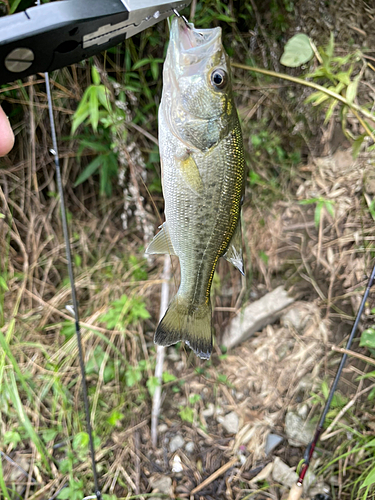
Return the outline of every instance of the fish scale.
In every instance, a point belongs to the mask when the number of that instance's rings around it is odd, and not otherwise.
[[[182,340],[201,358],[208,359],[212,350],[210,289],[218,259],[223,256],[243,272],[240,214],[244,183],[245,166],[241,131],[231,89],[229,61],[221,43],[221,29],[195,30],[192,24],[187,25],[180,19],[175,19],[172,24],[170,42],[163,72],[163,91],[159,114],[159,143],[162,168],[162,184],[165,203],[165,213],[166,221],[147,249],[147,253],[167,253],[179,256],[181,271],[181,280],[179,289],[169,306],[156,331],[155,342],[160,345],[170,345]],[[214,76],[222,87],[217,87],[213,80]]]

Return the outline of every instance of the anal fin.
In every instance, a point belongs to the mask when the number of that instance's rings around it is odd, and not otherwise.
[[[243,254],[242,249],[242,239],[241,220],[239,219],[235,230],[229,244],[226,252],[223,256],[226,260],[233,264],[241,273],[243,276],[244,274]]]
[[[176,255],[173,245],[171,241],[168,226],[166,221],[160,226],[159,226],[161,230],[155,235],[153,239],[148,246],[145,252],[147,254],[163,254]]]

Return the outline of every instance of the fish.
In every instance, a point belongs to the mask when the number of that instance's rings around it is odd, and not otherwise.
[[[219,258],[223,256],[244,275],[240,213],[244,193],[245,165],[241,128],[233,97],[229,59],[222,44],[222,28],[198,29],[179,16],[173,19],[170,32],[170,40],[163,68],[163,86],[158,118],[158,127],[163,193],[165,205],[165,221],[147,248],[145,254],[164,254],[175,255],[179,258],[181,274],[180,286],[158,326],[154,338],[155,345],[169,346],[183,340],[201,359],[209,359],[212,351],[212,311],[210,297],[211,284]]]

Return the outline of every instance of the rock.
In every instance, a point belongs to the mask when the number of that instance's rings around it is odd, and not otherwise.
[[[270,433],[269,433],[266,440],[265,451],[266,456],[267,456],[282,442],[284,438],[276,434]]]
[[[185,442],[181,435],[177,434],[177,435],[173,437],[170,441],[169,446],[170,452],[173,453],[180,448],[182,448]]]
[[[237,433],[239,429],[239,417],[234,411],[229,413],[224,417],[218,416],[217,419],[218,422],[221,423],[226,431],[231,434],[237,434]]]
[[[206,417],[211,417],[213,416],[215,412],[215,408],[213,403],[209,403],[207,408],[202,411],[203,416]]]
[[[308,445],[312,440],[314,435],[315,427],[311,422],[308,422],[296,413],[292,411],[288,411],[286,415],[285,420],[285,432],[288,437],[288,441],[291,446],[295,446]]]
[[[194,448],[195,446],[193,442],[189,442],[185,445],[185,449],[188,453],[192,453],[194,450]]]
[[[179,353],[176,349],[175,347],[170,347],[167,352],[167,358],[174,362],[179,361],[180,361],[181,357]]]
[[[183,470],[182,461],[181,463],[181,458],[176,454],[173,459],[172,466],[172,472],[177,473],[182,472]]]
[[[166,424],[162,424],[158,425],[157,429],[159,434],[165,433],[168,429],[168,425]]]
[[[150,479],[150,486],[153,488],[152,493],[159,493],[166,494],[170,495],[171,493],[172,480],[170,477],[166,476],[163,476],[159,477]]]
[[[326,483],[321,479],[316,480],[316,476],[314,482],[310,481],[305,488],[305,482],[304,485],[304,491],[307,492],[309,497],[313,497],[319,495],[329,495],[329,494],[331,490],[327,483]]]
[[[284,288],[280,286],[260,299],[248,305],[245,309],[240,311],[238,315],[234,317],[225,331],[221,342],[225,347],[230,348],[235,346],[252,336],[256,332],[260,330],[267,325],[273,323],[278,319],[285,308],[294,302],[293,298],[288,296]]]
[[[298,477],[297,473],[280,459],[279,457],[275,457],[273,464],[272,475],[272,479],[277,482],[287,487],[291,488],[293,484],[297,481]]]

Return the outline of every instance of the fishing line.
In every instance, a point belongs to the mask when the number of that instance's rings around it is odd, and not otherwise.
[[[53,149],[50,150],[54,157],[58,189],[60,200],[61,217],[64,237],[68,271],[71,288],[72,300],[72,306],[69,310],[74,313],[75,323],[75,328],[79,353],[79,360],[82,383],[82,390],[87,430],[89,437],[90,450],[95,490],[95,496],[85,497],[92,498],[102,499],[99,487],[98,477],[95,459],[95,451],[90,417],[85,368],[83,355],[83,351],[80,326],[79,321],[79,314],[74,277],[68,228],[65,205],[59,158],[55,126],[53,112],[53,105],[52,101],[49,77],[48,73],[45,73],[45,77],[49,114]]]
[[[322,413],[312,441],[306,448],[304,456],[304,462],[296,484],[292,488],[289,495],[288,500],[296,500],[300,498],[302,491],[303,482],[310,464],[313,453],[317,443],[322,432],[325,421],[327,415],[343,369],[349,354],[344,353],[342,357],[333,382],[325,405]],[[346,346],[346,350],[349,350],[356,335],[357,329],[371,289],[375,280],[375,262],[370,276],[359,308],[348,340]]]

